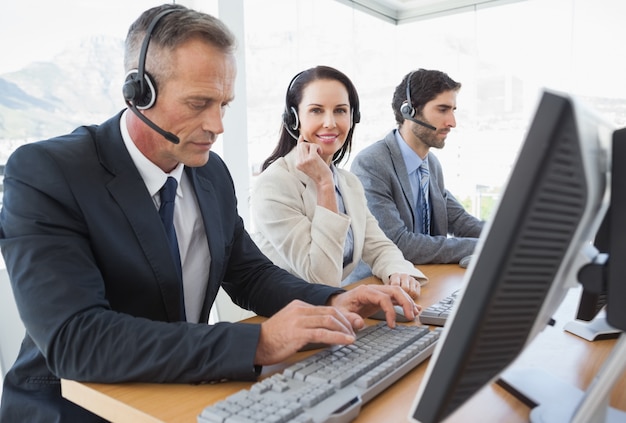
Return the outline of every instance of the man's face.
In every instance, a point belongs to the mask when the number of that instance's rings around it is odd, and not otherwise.
[[[447,136],[452,128],[456,127],[456,120],[455,116],[457,91],[444,91],[425,105],[420,115],[416,115],[415,118],[425,122],[435,127],[435,130],[430,129],[423,126],[407,120],[404,124],[411,125],[411,132],[417,139],[417,141],[429,148],[436,148],[440,149],[444,147]]]
[[[218,135],[224,131],[223,120],[225,109],[234,97],[234,85],[236,73],[236,63],[233,55],[224,53],[217,48],[200,40],[192,39],[181,46],[169,56],[173,63],[173,75],[159,84],[156,105],[145,111],[146,116],[157,123],[164,129],[175,134],[180,140],[180,144],[173,144],[157,134],[150,140],[137,143],[142,152],[152,161],[166,172],[170,171],[180,162],[191,167],[203,166],[208,161],[210,150]]]

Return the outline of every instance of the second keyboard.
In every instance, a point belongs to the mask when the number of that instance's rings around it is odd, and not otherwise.
[[[419,317],[421,323],[425,325],[429,325],[444,326],[448,318],[457,299],[459,291],[457,290],[436,303],[422,310]]]

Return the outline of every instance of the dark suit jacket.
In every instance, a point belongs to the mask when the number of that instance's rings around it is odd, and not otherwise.
[[[180,300],[175,268],[167,247],[166,235],[153,202],[121,139],[119,115],[99,126],[82,127],[70,134],[54,139],[22,146],[13,154],[6,165],[3,209],[0,216],[0,241],[19,311],[27,332],[17,360],[5,379],[0,417],[1,422],[100,421],[95,416],[61,398],[59,378],[110,383],[129,381],[191,383],[227,379],[254,380],[258,373],[253,362],[260,331],[259,325],[224,323],[214,325],[178,323]],[[201,321],[206,321],[220,284],[237,304],[268,317],[297,297],[313,304],[324,304],[337,289],[307,283],[274,266],[251,241],[237,212],[233,182],[225,165],[213,152],[205,167],[185,169],[195,191],[206,229],[212,261]]]
[[[406,259],[415,264],[438,263],[453,263],[472,253],[485,223],[467,212],[464,208],[445,187],[441,165],[431,151],[428,155],[430,178],[429,187],[431,210],[431,236],[425,235],[414,227],[415,203],[407,171],[401,151],[395,139],[395,132],[391,131],[385,138],[366,148],[356,155],[350,168],[362,182],[370,210],[385,233],[402,251]]]

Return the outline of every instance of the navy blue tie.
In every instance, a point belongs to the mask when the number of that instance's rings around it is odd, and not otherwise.
[[[185,315],[182,279],[182,271],[179,248],[173,219],[176,193],[177,187],[177,180],[173,177],[168,177],[166,182],[160,191],[160,203],[159,214],[163,223],[168,240],[168,245],[177,269],[178,278],[181,290],[181,316],[182,320],[186,320]]]
[[[424,160],[418,169],[419,170],[421,195],[422,202],[421,206],[423,222],[422,227],[422,233],[428,235],[430,234],[430,216],[429,193],[429,171],[428,164],[427,160]]]

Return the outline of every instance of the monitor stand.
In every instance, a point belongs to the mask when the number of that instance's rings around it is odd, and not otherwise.
[[[609,325],[606,319],[606,314],[604,308],[592,321],[574,320],[569,322],[564,325],[564,330],[569,332],[586,340],[591,341],[616,338],[620,335],[621,331]]]
[[[613,350],[586,391],[581,390],[539,369],[530,369],[513,366],[502,373],[497,383],[530,407],[535,407],[531,410],[530,417],[531,423],[586,423],[591,422],[614,423],[622,423],[626,421],[626,411],[618,410],[608,405],[611,392],[613,387],[626,368],[626,335],[622,334]]]

